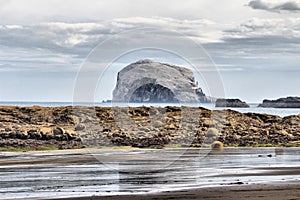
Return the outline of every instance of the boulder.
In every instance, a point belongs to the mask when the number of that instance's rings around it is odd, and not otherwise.
[[[36,130],[35,129],[31,129],[27,131],[27,133],[30,139],[41,139],[42,137],[40,133]]]
[[[210,98],[206,97],[201,88],[197,86],[192,70],[186,68],[168,64],[156,62],[149,60],[142,60],[129,65],[124,68],[118,73],[116,86],[113,92],[113,102],[120,102],[125,103],[129,102],[142,103],[146,102],[153,103],[187,103],[206,102],[210,102]]]
[[[53,128],[53,133],[55,136],[60,135],[64,135],[65,134],[65,130],[64,129],[60,127],[55,127],[57,128]]]
[[[84,124],[79,124],[75,127],[75,131],[82,131],[86,128]]]
[[[217,99],[215,105],[217,107],[240,107],[245,108],[250,107],[247,103],[242,101],[239,99]]]

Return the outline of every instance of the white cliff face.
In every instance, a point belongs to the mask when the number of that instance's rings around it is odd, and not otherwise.
[[[209,101],[200,88],[196,89],[197,88],[193,74],[193,72],[189,69],[172,65],[156,62],[149,60],[142,60],[127,66],[118,73],[117,84],[113,92],[113,101],[118,102],[179,102],[183,103],[200,102],[205,102]]]

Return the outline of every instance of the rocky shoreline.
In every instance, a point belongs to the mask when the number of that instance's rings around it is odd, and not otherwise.
[[[167,146],[186,146],[199,147],[210,144],[216,140],[222,142],[226,146],[237,146],[246,147],[267,145],[282,146],[299,146],[300,142],[300,115],[290,116],[282,118],[278,116],[254,113],[241,113],[231,110],[213,111],[202,108],[180,107],[167,107],[163,108],[147,107],[124,108],[118,107],[109,108],[105,107],[42,107],[36,106],[32,107],[0,106],[0,148],[27,148],[36,149],[41,146],[54,146],[59,149],[104,146],[123,146],[159,148]]]

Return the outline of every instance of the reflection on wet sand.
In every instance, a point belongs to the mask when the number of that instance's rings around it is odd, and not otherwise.
[[[159,192],[187,190],[193,189],[242,185],[294,183],[300,180],[300,148],[294,148],[279,149],[271,148],[225,148],[223,154],[207,154],[206,149],[169,149],[149,150],[129,149],[125,150],[115,149],[93,149],[64,151],[42,152],[12,153],[0,153],[1,160],[0,167],[0,187],[1,199],[28,198],[47,198],[93,196],[104,196],[138,194],[151,194]]]

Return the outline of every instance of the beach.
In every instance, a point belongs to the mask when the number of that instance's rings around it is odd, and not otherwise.
[[[243,113],[232,110],[211,110],[200,107],[178,107],[174,106],[160,107],[98,107],[76,106],[44,107],[0,106],[0,145],[2,149],[0,153],[0,199],[139,199],[265,199],[300,199],[300,165],[299,130],[300,114],[283,117],[260,113]],[[222,148],[212,151],[213,141],[218,141]]]
[[[209,150],[200,148],[156,149],[146,149],[104,148],[102,149],[91,149],[48,151],[20,152],[2,152],[0,167],[0,186],[1,199],[130,199],[237,199],[300,199],[300,194],[300,169],[299,148],[225,148],[222,154],[212,154]]]
[[[223,188],[213,188],[199,189],[178,191],[172,192],[168,192],[156,194],[138,195],[115,196],[99,197],[88,197],[70,198],[68,199],[81,200],[93,200],[97,199],[118,200],[127,200],[125,199],[140,200],[144,199],[147,200],[170,199],[184,200],[189,199],[193,199],[224,200],[240,199],[255,200],[281,200],[286,199],[293,200],[300,199],[300,183],[290,183],[292,184],[278,185],[271,185],[265,184],[263,185],[259,184],[248,186],[234,186]]]

